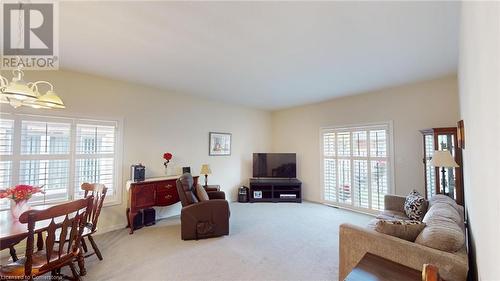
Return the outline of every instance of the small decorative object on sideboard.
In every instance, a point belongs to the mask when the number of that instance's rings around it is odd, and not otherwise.
[[[139,164],[133,165],[131,165],[131,175],[130,179],[134,182],[137,182],[144,181],[145,177],[145,166],[143,166],[140,162]]]
[[[209,164],[203,164],[200,171],[200,175],[204,175],[205,177],[205,188],[207,185],[207,179],[209,174],[211,174],[211,170]]]
[[[187,173],[191,173],[191,168],[189,167],[182,167],[182,174]]]
[[[45,194],[45,191],[42,190],[43,186],[39,187],[28,185],[16,185],[15,187],[11,187],[4,190],[0,190],[0,199],[10,199],[15,202],[11,206],[11,213],[13,220],[18,221],[21,214],[30,209],[28,201],[32,196],[33,194],[40,193]]]
[[[165,174],[168,175],[169,175],[168,169],[168,165],[173,156],[171,153],[167,152],[163,154],[163,159],[165,160],[164,162],[165,170]]]

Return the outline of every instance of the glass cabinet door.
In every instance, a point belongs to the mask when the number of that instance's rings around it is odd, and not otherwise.
[[[461,151],[457,146],[457,137],[456,128],[452,127],[448,128],[435,128],[423,130],[420,132],[423,134],[424,156],[423,160],[425,181],[426,194],[427,200],[436,194],[444,194],[451,197],[459,204],[463,204],[462,173],[462,158]],[[444,180],[445,184],[443,186],[443,168],[435,167],[430,164],[435,150],[445,150],[450,151],[455,160],[460,167],[456,168],[444,168]]]
[[[439,168],[439,172],[437,176],[439,179],[438,183],[440,188],[441,193],[447,195],[457,201],[456,192],[456,177],[455,168],[444,168],[444,180],[445,184],[443,184],[443,168]],[[438,142],[438,150],[445,150],[450,151],[453,157],[456,158],[455,151],[456,149],[454,141],[455,135],[451,134],[437,134]]]

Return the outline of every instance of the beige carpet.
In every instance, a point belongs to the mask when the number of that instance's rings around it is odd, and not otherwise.
[[[88,258],[86,262],[88,273],[84,280],[308,280],[337,280],[338,272],[338,228],[341,223],[346,222],[363,225],[371,219],[367,216],[314,203],[305,202],[301,204],[287,203],[249,203],[231,203],[230,236],[194,241],[182,241],[180,237],[180,221],[178,217],[161,220],[155,226],[142,228],[130,236],[125,229],[95,236],[105,259],[99,262],[95,256]]]

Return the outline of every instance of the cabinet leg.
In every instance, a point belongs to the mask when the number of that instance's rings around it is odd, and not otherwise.
[[[127,207],[126,212],[127,225],[126,228],[127,228],[131,226],[129,218],[130,208],[128,208]]]
[[[137,213],[130,211],[128,213],[128,222],[130,229],[129,234],[133,234],[134,228],[133,222],[134,218]]]

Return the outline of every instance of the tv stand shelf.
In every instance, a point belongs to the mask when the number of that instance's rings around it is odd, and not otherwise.
[[[301,181],[295,178],[289,179],[263,178],[250,178],[250,185],[249,200],[251,203],[258,202],[295,202],[300,203],[302,202],[301,185]],[[255,198],[259,193],[262,195],[261,198]]]

